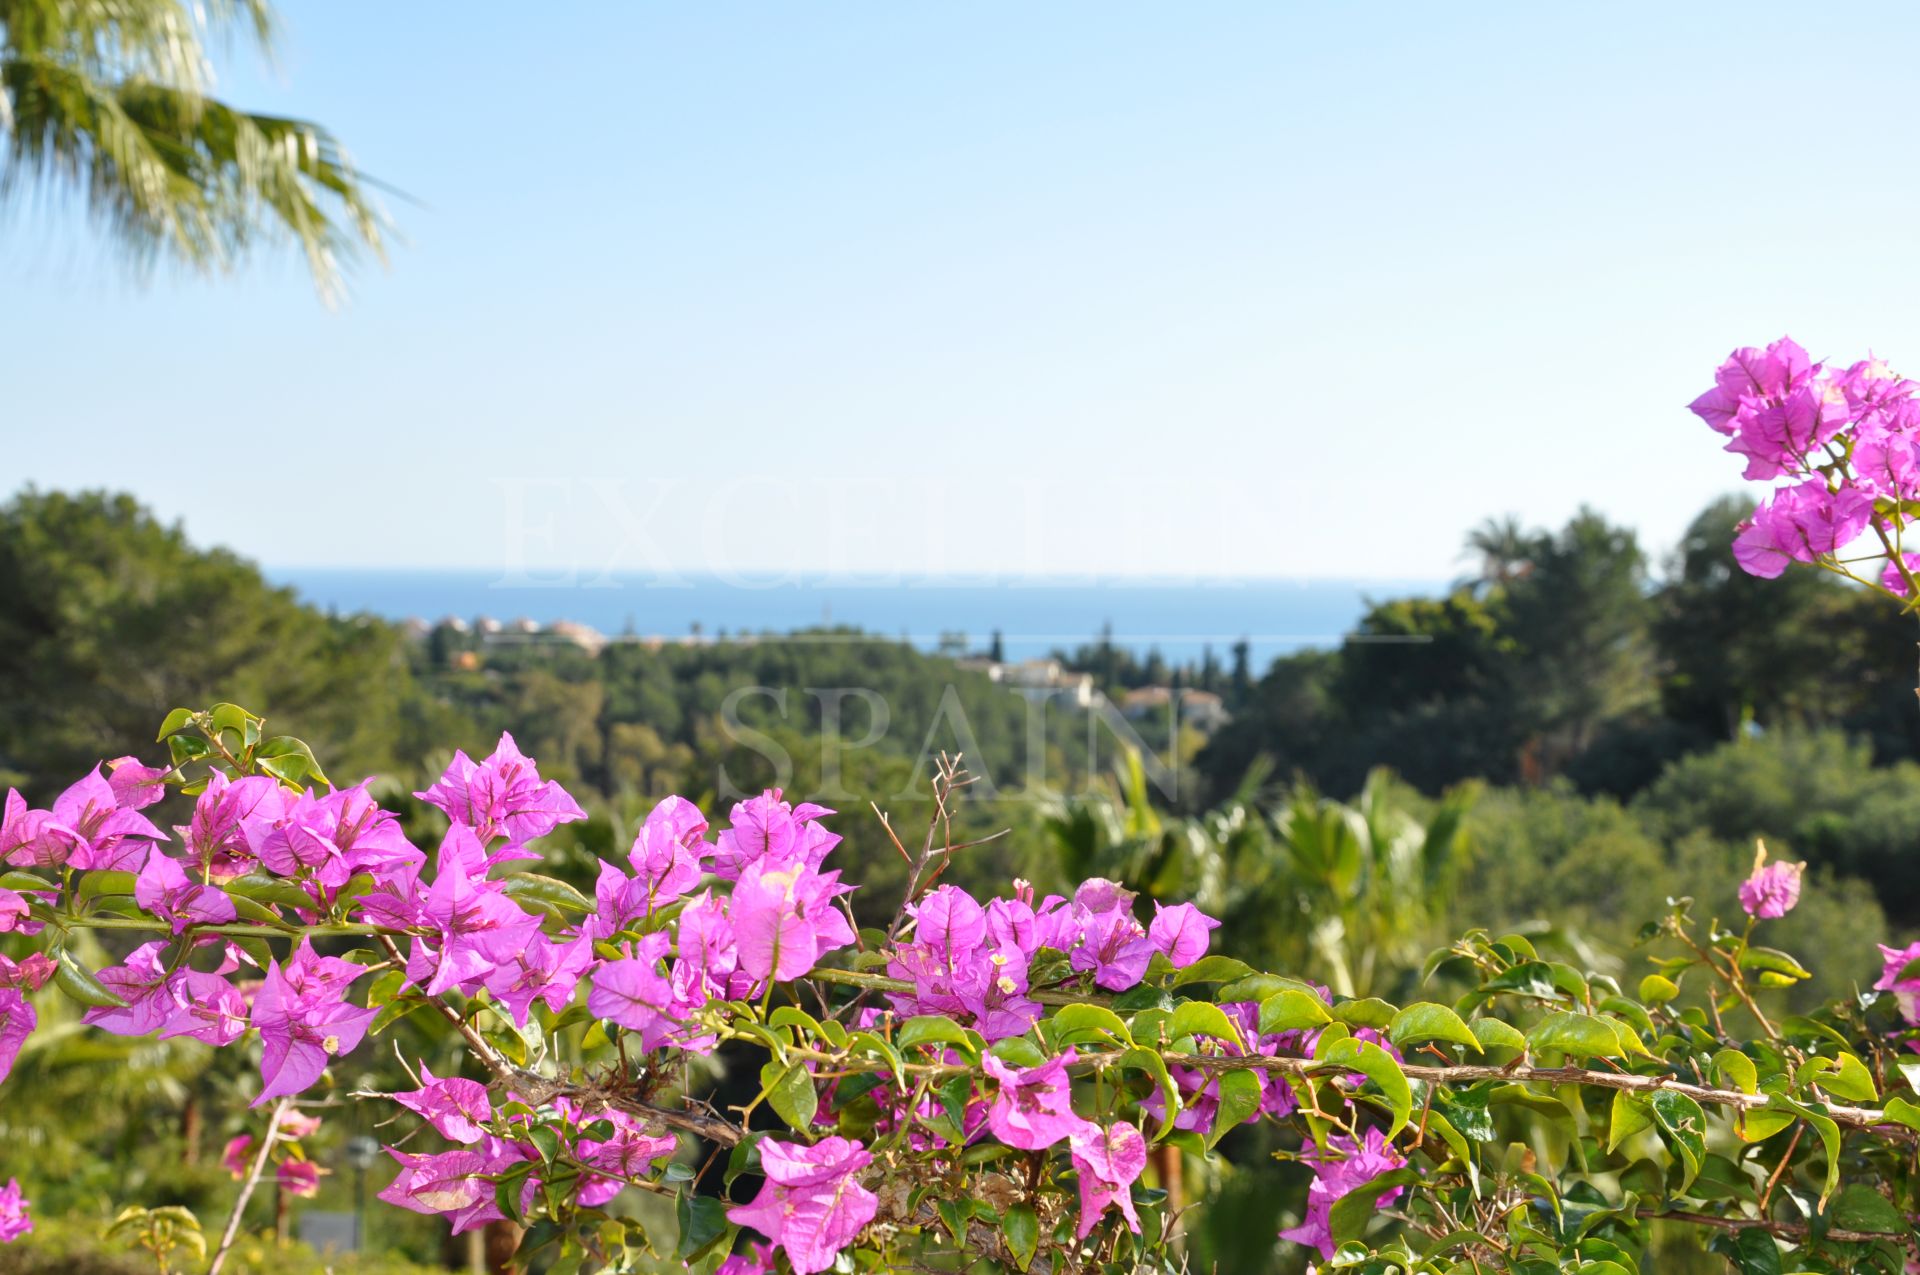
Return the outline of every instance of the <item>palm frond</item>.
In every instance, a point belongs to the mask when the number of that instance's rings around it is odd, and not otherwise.
[[[383,257],[386,220],[336,137],[312,122],[241,111],[213,97],[202,35],[242,28],[264,49],[272,36],[272,13],[263,0],[219,0],[202,10],[171,0],[0,0],[0,197],[32,188],[76,191],[94,217],[140,267],[166,258],[203,272],[229,271],[262,243],[291,242],[300,248],[324,297],[338,296],[346,266],[364,250]]]

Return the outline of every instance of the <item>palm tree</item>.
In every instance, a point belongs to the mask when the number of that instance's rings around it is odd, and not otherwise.
[[[1536,550],[1537,536],[1526,530],[1516,516],[1510,514],[1503,517],[1489,518],[1469,533],[1466,543],[1467,553],[1479,555],[1481,564],[1479,574],[1474,583],[1481,586],[1503,586],[1529,573]]]
[[[207,42],[234,37],[270,54],[275,23],[268,0],[0,0],[0,194],[76,194],[113,241],[140,268],[165,259],[208,274],[232,269],[256,244],[290,241],[302,249],[323,298],[338,295],[344,267],[364,251],[382,255],[384,218],[333,135],[306,121],[244,112],[213,98]]]
[[[1102,875],[1153,898],[1190,899],[1223,922],[1235,953],[1263,968],[1314,977],[1346,996],[1403,991],[1426,951],[1442,937],[1456,872],[1469,853],[1465,821],[1480,792],[1478,784],[1458,785],[1416,817],[1385,771],[1374,771],[1353,803],[1337,802],[1299,781],[1270,812],[1258,800],[1268,775],[1261,767],[1219,806],[1193,817],[1162,817],[1149,805],[1137,755],[1119,761],[1113,783],[1048,805],[1041,818],[1064,883]]]

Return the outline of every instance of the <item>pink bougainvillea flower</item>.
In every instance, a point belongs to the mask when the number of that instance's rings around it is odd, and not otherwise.
[[[24,1198],[17,1180],[10,1178],[5,1188],[0,1190],[0,1243],[10,1243],[33,1231],[33,1223],[29,1215],[30,1203]]]
[[[29,923],[29,905],[27,899],[18,892],[7,889],[0,889],[0,934],[23,929]]]
[[[561,1012],[571,1000],[582,976],[596,962],[590,937],[584,935],[566,942],[556,942],[536,931],[526,938],[517,929],[492,934],[481,940],[482,953],[494,964],[484,977],[484,985],[495,1000],[508,1006],[517,1025],[525,1027],[532,1003],[539,999],[555,1012]]]
[[[36,991],[52,978],[57,969],[54,962],[42,952],[34,952],[17,962],[0,954],[0,988],[10,987]]]
[[[374,1008],[357,1008],[344,1001],[348,985],[366,972],[364,967],[336,958],[316,957],[308,939],[304,938],[285,967],[272,961],[252,1006],[252,1024],[261,1032],[263,1089],[251,1105],[256,1107],[273,1098],[301,1092],[321,1076],[329,1057],[343,1055],[357,1047],[378,1010]]]
[[[321,1170],[319,1166],[303,1160],[287,1159],[279,1165],[277,1173],[277,1186],[282,1193],[296,1197],[311,1198],[318,1195]]]
[[[998,1090],[988,1108],[987,1125],[995,1138],[1009,1146],[1025,1150],[1041,1150],[1078,1133],[1087,1122],[1074,1113],[1071,1106],[1071,1081],[1066,1069],[1076,1060],[1075,1051],[1070,1048],[1040,1066],[1017,1071],[989,1053],[981,1060],[988,1075],[998,1082]]]
[[[1078,1178],[1080,1209],[1077,1236],[1084,1240],[1110,1205],[1117,1205],[1133,1233],[1140,1233],[1140,1223],[1131,1198],[1131,1187],[1146,1166],[1146,1141],[1138,1129],[1124,1122],[1104,1127],[1088,1121],[1070,1137],[1071,1158]]]
[[[178,1008],[168,987],[168,976],[161,942],[150,942],[134,949],[120,966],[103,968],[96,973],[98,980],[125,1003],[124,1007],[105,1006],[87,1009],[81,1021],[113,1034],[136,1036],[158,1031],[170,1022]]]
[[[1123,991],[1138,985],[1144,976],[1155,950],[1145,931],[1128,910],[1118,910],[1084,915],[1080,923],[1080,942],[1070,951],[1070,966],[1077,971],[1093,971],[1095,984],[1110,991]]]
[[[1341,1198],[1384,1173],[1405,1166],[1406,1160],[1393,1150],[1377,1127],[1369,1129],[1361,1143],[1337,1132],[1328,1138],[1325,1152],[1310,1147],[1300,1158],[1311,1165],[1316,1176],[1309,1188],[1306,1216],[1301,1225],[1281,1231],[1281,1238],[1315,1247],[1323,1258],[1332,1258],[1335,1252],[1330,1222],[1331,1207]],[[1382,1208],[1392,1205],[1404,1192],[1404,1187],[1394,1187],[1379,1196],[1377,1203]]]
[[[1881,585],[1900,597],[1907,597],[1910,591],[1907,582],[1907,576],[1902,571],[1900,565],[1890,558],[1881,572]],[[1900,555],[1900,563],[1904,564],[1907,573],[1920,574],[1920,553],[1905,552]]]
[[[662,1044],[681,1026],[681,990],[661,967],[671,945],[671,937],[666,931],[655,931],[630,946],[631,956],[606,962],[596,970],[586,1004],[593,1015],[639,1033],[644,1047],[650,1049]]]
[[[750,1242],[743,1252],[729,1255],[716,1270],[715,1275],[775,1275],[775,1251],[769,1246]]]
[[[1779,919],[1795,906],[1799,897],[1806,863],[1767,862],[1767,850],[1762,842],[1757,844],[1753,868],[1750,875],[1739,887],[1739,899],[1742,907],[1750,915],[1760,919]]]
[[[123,809],[142,809],[163,799],[165,795],[165,777],[172,773],[171,768],[146,766],[129,755],[106,762],[109,770],[109,785],[117,805]]]
[[[798,860],[816,869],[841,839],[816,821],[834,811],[807,802],[795,807],[784,801],[779,789],[768,789],[760,795],[736,804],[730,812],[729,827],[719,834],[714,850],[713,871],[725,880],[736,880],[748,866],[763,859]]]
[[[1920,960],[1920,942],[1898,949],[1880,945],[1883,961],[1883,973],[1874,985],[1875,989],[1892,992],[1903,1018],[1910,1024],[1920,1024],[1920,975],[1903,976],[1907,966]]]
[[[320,1128],[323,1122],[320,1117],[307,1115],[295,1109],[290,1108],[282,1115],[278,1126],[280,1136],[287,1139],[296,1140],[310,1136]]]
[[[54,824],[76,835],[80,841],[66,862],[77,869],[137,870],[151,843],[166,839],[160,829],[135,809],[122,809],[117,805],[113,788],[96,765],[90,774],[73,784],[55,800],[52,809]]]
[[[736,938],[739,969],[756,981],[786,982],[808,972],[825,953],[853,943],[855,936],[845,916],[833,904],[834,899],[852,889],[839,884],[839,872],[820,873],[804,861],[781,861],[769,856],[751,861],[742,871],[728,904],[728,915]]]
[[[59,867],[85,846],[84,838],[76,831],[61,824],[53,812],[29,808],[24,798],[15,790],[9,790],[0,824],[0,862],[22,867]]]
[[[251,1155],[254,1139],[251,1134],[241,1134],[232,1138],[224,1145],[220,1163],[236,1181],[245,1178],[251,1169]]]
[[[224,881],[245,874],[256,862],[247,834],[248,826],[262,821],[270,823],[278,819],[288,796],[281,784],[271,776],[251,776],[232,781],[220,770],[209,773],[207,787],[198,795],[189,825],[174,827],[186,849],[186,858],[213,881]]]
[[[216,1047],[228,1045],[245,1033],[249,1024],[249,1010],[242,992],[218,974],[184,969],[171,976],[164,989],[174,1008],[158,1032],[161,1040],[185,1035]]]
[[[473,1080],[449,1077],[435,1077],[423,1062],[420,1068],[421,1089],[392,1093],[392,1100],[421,1116],[442,1136],[453,1142],[469,1145],[479,1143],[486,1135],[485,1125],[492,1119],[492,1110],[485,1085]]]
[[[37,1023],[36,1011],[17,986],[0,988],[0,1081],[4,1081],[10,1073],[21,1048]]]
[[[488,950],[499,951],[505,945],[528,942],[540,929],[540,919],[526,912],[506,896],[500,883],[486,879],[487,860],[475,831],[456,823],[443,841],[436,862],[436,877],[420,909],[420,922],[439,931],[435,940],[416,939],[406,970],[408,981],[421,985],[427,995],[436,996],[455,986],[471,991],[480,988],[496,964]]]
[[[453,822],[471,829],[483,844],[504,836],[510,849],[551,832],[558,824],[586,818],[583,809],[557,782],[541,780],[535,762],[522,754],[509,733],[503,733],[494,752],[482,762],[475,762],[460,750],[436,784],[413,795],[442,810]]]
[[[495,1156],[467,1148],[425,1155],[408,1153],[389,1147],[387,1151],[401,1166],[401,1172],[389,1186],[378,1193],[380,1200],[417,1213],[447,1215],[455,1235],[505,1217],[496,1204],[495,1184],[484,1176],[508,1167],[518,1156]],[[529,1186],[537,1191],[537,1184],[529,1179]]]
[[[173,933],[177,935],[193,924],[221,924],[233,922],[237,915],[233,900],[218,888],[190,880],[181,864],[154,845],[136,877],[134,895],[136,903],[144,910],[171,923]]]
[[[307,877],[334,888],[348,881],[352,872],[339,846],[332,840],[333,821],[319,799],[310,791],[298,794],[285,801],[271,818],[257,817],[248,820],[245,827],[250,850],[268,871],[284,877]]]
[[[1176,968],[1187,968],[1205,955],[1210,944],[1210,932],[1220,925],[1219,921],[1208,916],[1192,903],[1182,903],[1170,908],[1156,902],[1154,919],[1148,928],[1148,936],[1152,946],[1166,956]]]
[[[759,1144],[762,1170],[767,1180],[753,1201],[729,1208],[728,1220],[755,1228],[783,1252],[796,1275],[815,1275],[832,1267],[838,1254],[854,1240],[878,1210],[878,1197],[858,1183],[857,1174],[871,1163],[872,1157],[861,1142],[831,1135],[811,1146],[768,1138]]]
[[[580,1186],[578,1201],[588,1207],[600,1207],[618,1195],[628,1185],[623,1179],[646,1178],[653,1163],[674,1153],[679,1145],[671,1134],[649,1134],[636,1118],[613,1108],[594,1115],[594,1120],[606,1120],[614,1126],[614,1134],[605,1140],[580,1139],[575,1148],[582,1165],[602,1171],[585,1175]],[[568,1104],[568,1113],[576,1122],[585,1123],[582,1113]]]

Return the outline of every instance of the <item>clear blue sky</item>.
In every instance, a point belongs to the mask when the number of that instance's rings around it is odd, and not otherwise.
[[[1589,502],[1666,547],[1705,500],[1738,486],[1738,466],[1683,409],[1728,347],[1791,332],[1820,357],[1878,353],[1920,369],[1920,115],[1912,101],[1920,11],[1908,6],[1671,5],[893,4],[449,6],[291,0],[280,68],[229,67],[221,88],[248,105],[315,116],[340,132],[363,167],[421,200],[391,207],[406,240],[387,271],[362,272],[348,308],[326,312],[290,258],[223,282],[121,282],[93,240],[18,209],[0,232],[0,341],[8,485],[126,487],[193,531],[273,564],[784,567],[854,570],[1449,576],[1465,529],[1494,512],[1552,524]]]

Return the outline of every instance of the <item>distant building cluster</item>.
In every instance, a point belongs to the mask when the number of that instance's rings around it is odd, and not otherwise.
[[[985,674],[990,680],[1016,690],[1031,699],[1061,699],[1083,709],[1091,709],[1105,697],[1096,686],[1092,674],[1067,668],[1058,658],[1035,658],[1010,662],[969,655],[955,660],[957,668]],[[1133,721],[1176,706],[1180,723],[1211,735],[1231,718],[1220,695],[1203,690],[1154,684],[1128,691],[1118,706],[1123,715]]]
[[[403,629],[413,640],[428,641],[439,635],[462,654],[473,655],[479,650],[491,646],[533,643],[570,644],[590,655],[596,655],[610,642],[606,636],[590,626],[573,621],[559,620],[544,624],[526,617],[504,621],[484,615],[471,621],[448,614],[432,624],[415,616],[403,622]]]

